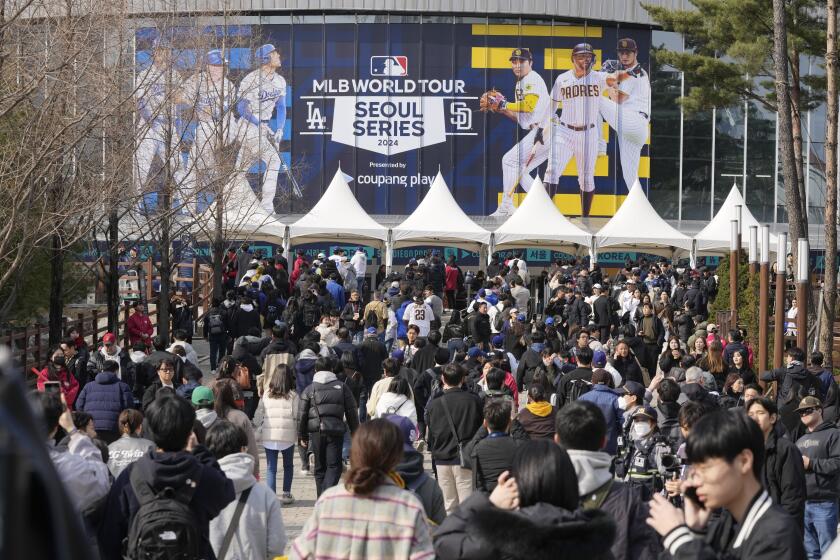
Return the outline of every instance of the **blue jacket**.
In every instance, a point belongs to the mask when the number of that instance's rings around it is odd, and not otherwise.
[[[326,288],[330,295],[336,307],[340,310],[342,310],[346,304],[345,289],[338,283],[332,280],[328,280],[326,284]]]
[[[295,363],[295,367],[296,391],[298,395],[302,394],[303,390],[312,383],[315,372],[315,364],[318,356],[312,358],[306,357],[302,353]]]
[[[118,379],[115,373],[103,371],[97,374],[93,383],[87,383],[75,401],[76,409],[87,413],[92,416],[96,430],[109,431],[117,431],[119,414],[125,409],[132,408],[134,401],[134,397],[129,385]]]
[[[623,423],[623,410],[619,407],[618,402],[619,395],[605,385],[598,384],[593,386],[590,391],[580,396],[579,400],[583,400],[591,402],[600,408],[604,415],[607,424],[606,443],[604,451],[612,455],[616,454],[617,448],[617,438],[622,429]]]
[[[403,320],[403,317],[407,308],[412,302],[410,298],[403,302],[400,306],[396,313],[397,325],[397,339],[403,339],[407,336],[407,332],[408,326],[407,322]]]
[[[189,383],[176,387],[176,394],[181,397],[189,401],[191,400],[192,393],[195,388],[201,386],[201,383],[194,381],[190,381]]]

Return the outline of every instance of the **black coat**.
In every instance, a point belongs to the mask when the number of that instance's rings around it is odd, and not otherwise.
[[[331,374],[331,379],[324,384],[315,380],[301,393],[298,423],[298,432],[304,440],[308,440],[309,433],[320,432],[319,414],[324,417],[331,416],[343,421],[346,415],[346,422],[351,432],[355,432],[359,424],[358,415],[358,406],[349,387]],[[317,379],[322,372],[315,373]]]
[[[780,368],[761,374],[761,380],[770,382],[774,381],[778,382],[777,395],[777,403],[780,419],[787,432],[794,432],[801,424],[799,416],[795,410],[804,396],[819,396],[819,380],[802,365],[796,364],[789,367]]]
[[[475,313],[471,319],[470,332],[475,342],[487,344],[490,342],[491,334],[491,329],[489,315],[482,313]]]
[[[778,435],[775,430],[771,430],[765,445],[765,460],[762,469],[762,483],[767,490],[774,502],[791,515],[796,521],[801,533],[804,529],[804,513],[806,497],[806,482],[802,456],[797,447],[792,441]]]
[[[570,327],[575,325],[586,326],[589,322],[589,316],[591,309],[589,305],[581,298],[576,298],[567,306],[568,318],[567,322]]]
[[[646,523],[649,511],[647,503],[643,500],[641,488],[617,480],[612,483],[609,491],[600,508],[610,516],[615,523],[615,538],[611,550],[615,560],[652,560],[657,558],[662,549],[659,537]]]
[[[254,306],[249,310],[244,310],[241,306],[237,306],[230,312],[230,336],[234,339],[248,334],[249,330],[254,327],[261,330],[262,326],[261,321],[261,317],[258,309]]]
[[[415,353],[411,361],[411,365],[413,369],[419,372],[424,371],[435,366],[435,357],[439,347],[426,341],[426,344]]]
[[[639,364],[633,355],[629,355],[626,359],[621,357],[613,359],[611,362],[613,366],[621,375],[624,381],[633,381],[639,383],[643,383],[643,375]]]
[[[474,393],[457,388],[448,389],[438,397],[432,399],[427,408],[426,412],[429,435],[428,436],[429,450],[438,463],[455,463],[458,459],[457,446],[459,442],[466,444],[470,441],[483,422],[483,412],[480,398]],[[451,415],[457,434],[456,440],[446,416],[443,404],[445,402]]]
[[[503,472],[510,469],[513,457],[516,450],[523,442],[528,440],[527,433],[519,429],[519,433],[498,437],[489,438],[487,430],[482,426],[476,433],[467,448],[472,464],[474,488],[479,490],[490,493],[497,485],[499,475]]]
[[[693,334],[695,327],[694,321],[690,315],[685,313],[675,316],[674,321],[677,327],[678,338],[683,342],[687,342],[689,337]]]
[[[601,295],[593,301],[592,308],[594,315],[594,323],[600,327],[609,327],[612,323],[613,315],[609,298],[603,295]]]
[[[357,350],[361,358],[362,364],[360,369],[366,386],[371,387],[382,375],[382,362],[389,356],[386,347],[378,338],[372,337],[366,337]]]
[[[574,559],[595,560],[612,558],[610,550],[615,534],[615,526],[606,513],[596,510],[571,512],[546,503],[539,503],[514,511],[502,510],[493,505],[486,494],[476,491],[443,521],[434,534],[434,543],[437,556],[449,560],[520,559],[525,560]]]

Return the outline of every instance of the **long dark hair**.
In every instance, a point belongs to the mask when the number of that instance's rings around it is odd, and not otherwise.
[[[362,424],[353,436],[351,446],[351,454],[350,458],[351,466],[346,475],[345,484],[346,489],[356,495],[363,496],[369,495],[384,482],[390,471],[399,463],[403,455],[403,437],[398,427],[390,421],[383,419],[375,419]]]
[[[219,363],[218,370],[217,379],[232,379],[236,369],[238,361],[229,355],[225,355],[227,356],[222,357]]]
[[[577,509],[579,501],[577,475],[567,452],[552,441],[546,440],[532,440],[519,447],[514,456],[511,468],[512,475],[516,479],[519,491],[520,507],[526,507],[541,502],[548,503],[572,511]]]
[[[237,409],[235,402],[235,393],[233,389],[233,381],[228,379],[217,379],[213,385],[214,399],[215,399],[214,408],[217,414],[221,418],[226,418],[227,413],[233,409]]]
[[[295,387],[295,379],[288,365],[284,364],[278,364],[275,368],[271,376],[268,390],[266,396],[272,398],[286,398],[292,391]]]

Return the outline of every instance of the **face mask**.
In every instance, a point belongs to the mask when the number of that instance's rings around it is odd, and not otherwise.
[[[625,409],[627,404],[626,401],[625,397],[622,396],[617,399],[617,401],[619,408],[624,409]]]
[[[64,367],[66,364],[66,360],[64,355],[59,355],[54,358],[53,361],[54,364],[59,367]]]
[[[633,434],[636,439],[645,438],[651,431],[651,425],[647,422],[638,422],[633,424]]]

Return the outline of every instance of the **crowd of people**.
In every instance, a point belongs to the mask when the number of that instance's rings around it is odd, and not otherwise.
[[[330,256],[265,259],[245,246],[229,251],[225,272],[226,294],[212,302],[198,329],[209,342],[211,375],[205,380],[189,332],[178,328],[171,342],[146,331],[142,317],[133,321],[131,351],[120,347],[111,332],[93,350],[72,330],[37,377],[54,465],[81,515],[90,541],[102,558],[137,558],[162,550],[171,557],[264,559],[288,553],[292,558],[659,558],[821,558],[836,537],[840,491],[840,432],[837,427],[840,392],[822,354],[789,347],[783,368],[760,372],[743,329],[721,333],[707,315],[718,288],[712,271],[676,270],[668,261],[631,263],[610,278],[580,262],[557,262],[541,274],[549,295],[538,301],[522,254],[494,261],[484,270],[466,275],[456,261],[433,252],[397,271],[367,274],[367,256],[361,248],[350,258],[339,248]],[[299,537],[288,543],[280,508],[293,502],[294,475],[314,477],[318,500]],[[264,450],[267,476],[260,481],[260,447]]]

